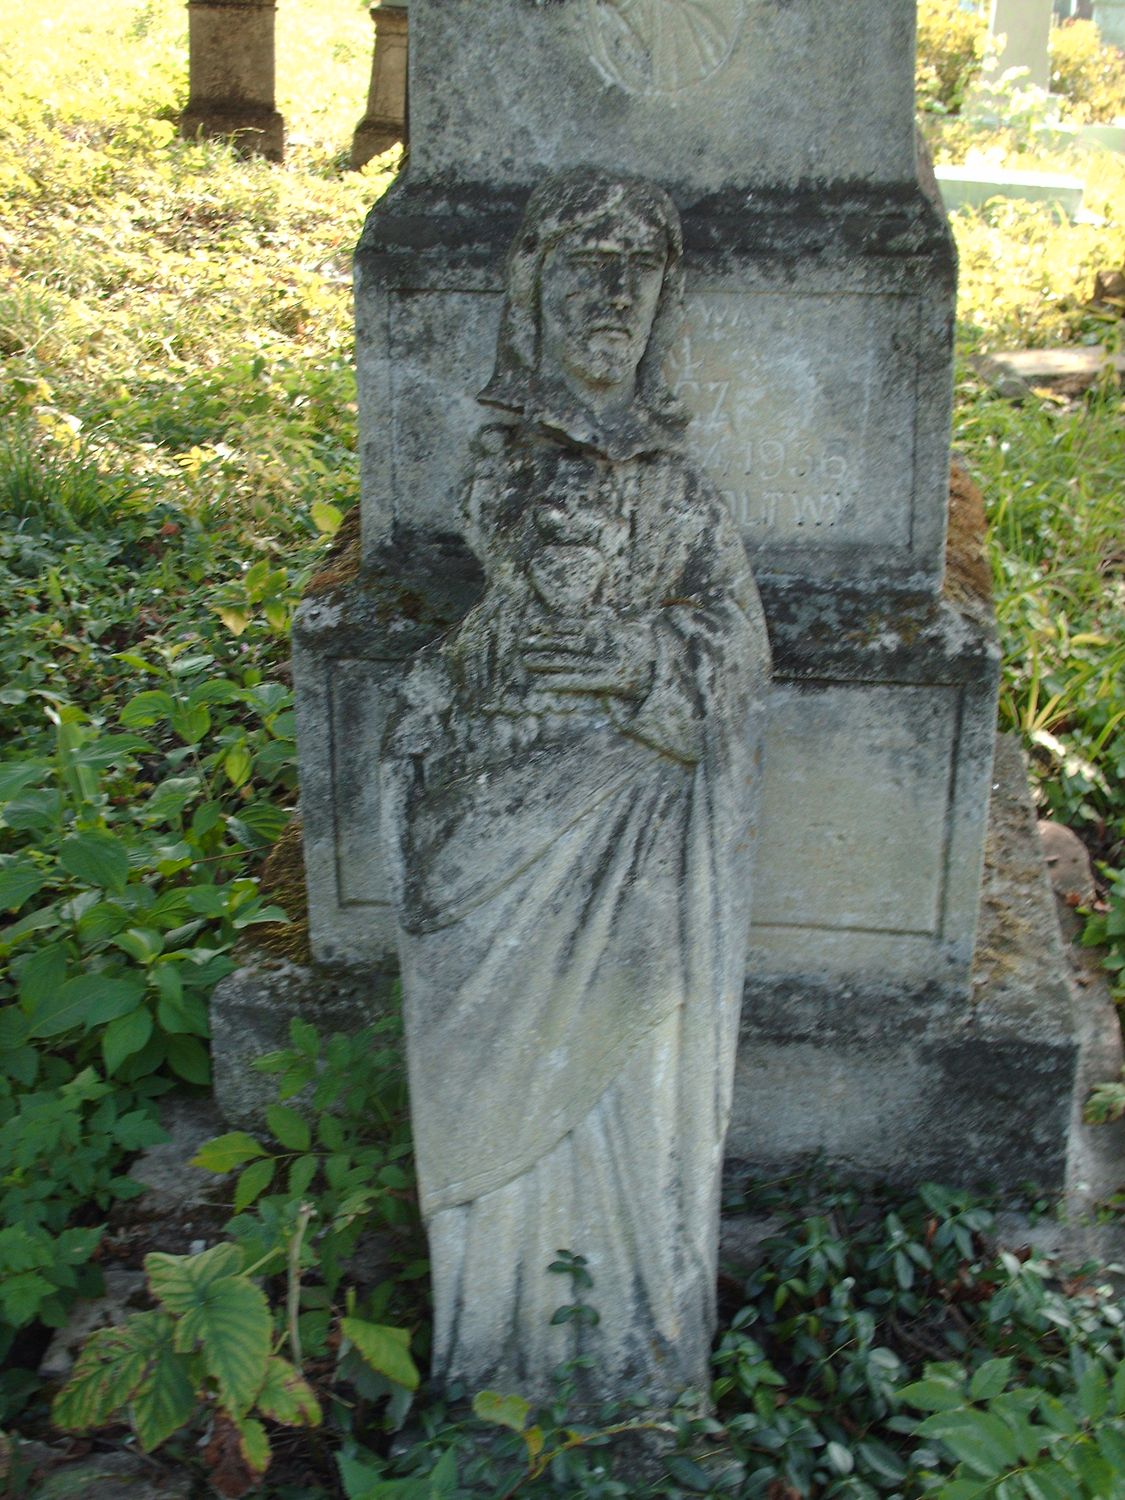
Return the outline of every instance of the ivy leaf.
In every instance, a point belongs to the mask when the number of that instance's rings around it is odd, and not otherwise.
[[[420,1382],[420,1375],[409,1353],[410,1335],[409,1330],[373,1324],[359,1319],[346,1317],[341,1320],[341,1330],[372,1370],[409,1390],[416,1390]]]
[[[241,1166],[246,1162],[266,1155],[265,1148],[247,1132],[235,1131],[203,1143],[189,1164],[216,1173],[224,1174]]]
[[[266,1118],[270,1131],[278,1142],[286,1149],[303,1153],[309,1149],[311,1138],[309,1126],[303,1117],[294,1109],[281,1105],[271,1105],[266,1112]]]
[[[531,1410],[531,1403],[519,1395],[506,1395],[486,1390],[475,1395],[472,1406],[473,1412],[482,1421],[508,1428],[516,1432],[524,1432]]]
[[[145,1007],[140,1007],[108,1024],[102,1036],[102,1048],[107,1074],[112,1076],[125,1059],[140,1051],[149,1040],[153,1029],[153,1017]]]
[[[287,1426],[318,1426],[321,1421],[321,1410],[313,1390],[292,1364],[277,1356],[272,1356],[267,1366],[266,1379],[257,1399],[256,1406],[263,1416]]]
[[[123,843],[111,833],[96,830],[72,835],[64,839],[59,850],[59,861],[67,872],[84,883],[121,894],[125,888],[129,867],[128,855]]]

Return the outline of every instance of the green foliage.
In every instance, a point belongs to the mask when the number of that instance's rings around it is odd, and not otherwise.
[[[1105,871],[1108,885],[1105,899],[1090,916],[1083,935],[1083,940],[1087,945],[1105,947],[1104,964],[1111,975],[1116,999],[1125,1004],[1125,869],[1115,872]],[[1106,1085],[1109,1090],[1118,1085]]]
[[[968,10],[957,0],[920,0],[917,16],[916,92],[919,109],[942,114],[957,114],[983,60],[987,30],[987,14],[979,4]]]
[[[301,1348],[317,1357],[327,1351],[347,1267],[362,1238],[378,1231],[398,1246],[399,1288],[388,1282],[379,1291],[373,1309],[387,1308],[393,1300],[404,1316],[416,1311],[407,1291],[426,1274],[427,1266],[412,1179],[400,1019],[396,1011],[360,1034],[322,1039],[312,1026],[297,1019],[291,1023],[291,1046],[262,1059],[257,1066],[277,1078],[279,1101],[265,1112],[270,1138],[266,1143],[243,1131],[229,1133],[202,1145],[193,1164],[218,1173],[237,1173],[232,1196],[234,1214],[226,1227],[249,1261],[278,1266],[286,1257],[302,1213],[309,1224],[300,1241],[300,1286],[294,1317]],[[359,1348],[368,1365],[396,1385],[412,1390],[417,1380],[403,1354],[388,1348],[378,1359],[370,1346]]]
[[[1117,116],[1125,116],[1125,58],[1119,48],[1104,43],[1096,23],[1090,20],[1071,19],[1052,29],[1050,44],[1053,91],[1062,95],[1089,121],[1112,123]]]
[[[142,1449],[150,1453],[206,1411],[220,1431],[229,1431],[247,1488],[262,1477],[271,1459],[269,1440],[260,1418],[289,1427],[318,1426],[322,1412],[315,1392],[296,1367],[273,1352],[273,1319],[264,1294],[244,1268],[241,1252],[230,1243],[221,1243],[196,1256],[152,1254],[145,1259],[149,1288],[160,1308],[130,1316],[124,1324],[95,1332],[80,1352],[71,1376],[53,1400],[52,1419],[62,1429],[83,1433],[127,1419]],[[228,1447],[209,1454],[229,1479],[233,1456]]]

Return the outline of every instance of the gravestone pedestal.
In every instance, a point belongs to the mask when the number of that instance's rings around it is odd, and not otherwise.
[[[350,166],[357,170],[373,157],[389,150],[398,143],[408,144],[408,12],[406,4],[383,0],[373,7],[371,13],[376,28],[375,49],[366,112],[354,133],[350,158]]]
[[[180,119],[180,134],[191,140],[198,135],[231,137],[241,152],[280,162],[284,152],[284,121],[275,106],[275,0],[191,0],[188,7],[190,63],[189,102]]]

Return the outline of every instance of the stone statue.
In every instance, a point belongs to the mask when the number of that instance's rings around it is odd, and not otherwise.
[[[550,1397],[555,1367],[575,1358],[584,1399],[644,1390],[655,1407],[707,1386],[715,1294],[721,1161],[729,1111],[748,929],[760,721],[769,674],[768,636],[743,545],[719,498],[679,451],[685,421],[662,379],[661,366],[682,311],[682,237],[676,209],[661,188],[592,171],[567,171],[535,191],[510,256],[495,374],[480,399],[505,415],[481,431],[463,503],[464,532],[486,571],[486,592],[460,625],[414,659],[383,743],[383,801],[400,928],[411,1095],[421,1199],[431,1247],[435,1305],[434,1375],[442,1382]],[[586,1315],[552,1324],[558,1306],[575,1301],[570,1282],[547,1270],[561,1249],[585,1257],[592,1280]]]

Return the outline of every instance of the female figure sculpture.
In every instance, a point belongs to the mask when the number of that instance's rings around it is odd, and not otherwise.
[[[422,1205],[430,1239],[435,1301],[434,1374],[444,1381],[547,1397],[559,1363],[587,1355],[579,1380],[589,1400],[640,1388],[659,1406],[686,1389],[705,1390],[714,1316],[720,1174],[731,1095],[748,923],[759,725],[769,670],[767,635],[744,548],[720,500],[679,452],[684,421],[659,371],[682,304],[682,240],[676,208],[660,188],[589,171],[554,177],[534,194],[511,254],[495,375],[481,397],[507,419],[482,431],[464,502],[465,534],[486,569],[486,593],[457,628],[414,660],[383,745],[383,807],[397,890],[413,1121]],[[561,1248],[586,1257],[597,1316],[551,1324],[571,1288],[547,1271]]]

